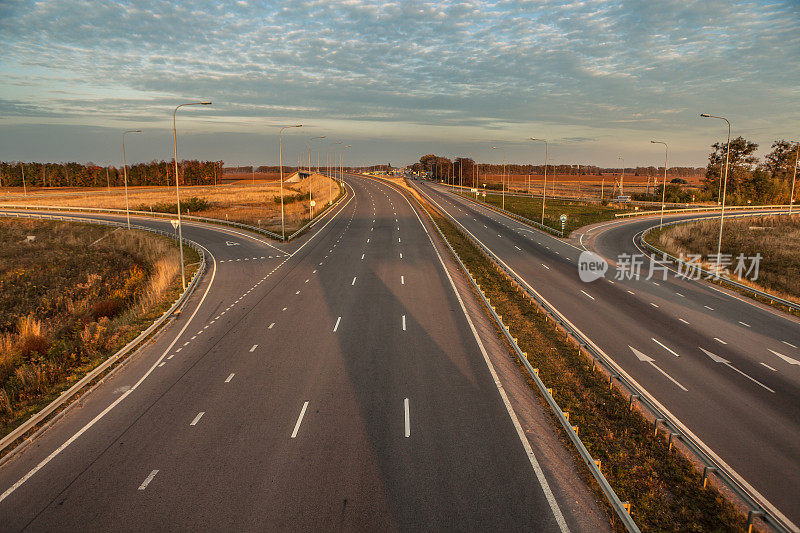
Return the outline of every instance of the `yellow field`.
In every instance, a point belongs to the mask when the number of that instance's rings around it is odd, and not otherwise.
[[[280,193],[279,182],[258,180],[253,185],[245,182],[229,185],[181,187],[182,203],[192,197],[201,198],[211,204],[209,208],[199,211],[190,211],[191,215],[227,220],[258,226],[273,231],[280,232],[281,224],[280,204],[276,202]],[[52,191],[44,189],[31,190],[27,197],[20,195],[6,195],[0,204],[19,204],[49,206],[87,207],[125,209],[125,194],[123,188],[99,189],[60,189]],[[308,188],[309,179],[296,183],[284,183],[285,211],[285,220],[287,232],[301,227],[309,218]],[[132,187],[127,190],[130,210],[150,210],[157,204],[169,203],[175,204],[175,187]],[[339,193],[339,184],[322,175],[313,175],[312,197],[316,202],[315,215],[328,203],[329,194],[334,201]],[[303,199],[296,199],[302,193]]]

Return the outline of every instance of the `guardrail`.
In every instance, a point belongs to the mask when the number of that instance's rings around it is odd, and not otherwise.
[[[171,307],[146,329],[122,348],[108,358],[65,391],[56,399],[0,440],[0,453],[10,445],[40,423],[75,395],[86,385],[91,382],[144,341],[172,315],[179,307],[183,305],[196,288],[206,268],[206,262],[205,253],[201,245],[184,237],[183,242],[197,251],[201,258],[201,263],[184,292],[178,297]],[[105,220],[45,214],[25,213],[10,213],[0,211],[0,216],[14,218],[27,218],[87,223],[115,227],[127,227],[127,223]],[[132,224],[131,228],[152,232],[175,239],[174,235],[170,232]]]
[[[587,203],[599,204],[605,201],[618,204],[640,206],[661,206],[661,202],[634,200],[630,200],[621,202],[614,198],[599,198],[591,196],[572,196],[557,194],[551,195],[547,194],[547,199],[574,201],[581,201]],[[506,190],[505,195],[510,196],[528,198],[540,197],[543,194],[538,194],[523,192]],[[477,187],[453,186],[442,183],[443,186],[459,189],[471,191]],[[693,204],[675,202],[666,202],[665,205],[672,206],[689,206]],[[502,193],[495,189],[478,189],[483,192],[499,195]]]
[[[687,267],[699,272],[700,275],[731,286],[736,289],[751,293],[756,296],[784,306],[792,310],[800,312],[800,304],[777,296],[736,281],[726,276],[719,276],[715,272],[704,269],[699,265],[695,264],[691,264],[660,249],[647,242],[645,238],[648,233],[658,226],[654,226],[643,231],[640,240],[643,246],[650,251],[659,254],[680,266]],[[731,215],[730,218],[740,218],[764,216],[785,215],[789,214],[781,211],[780,213],[764,214],[750,214],[752,213]],[[706,218],[693,218],[693,219],[665,222],[662,226],[669,226],[705,220],[709,220]]]
[[[564,235],[562,231],[532,220],[517,214],[497,207],[490,204],[473,199],[462,193],[460,197],[483,207],[488,208],[506,216],[513,218],[521,222],[538,228],[563,238]]]
[[[732,210],[736,211],[749,210],[787,209],[791,206],[787,205],[779,205],[770,205],[726,206],[725,211]],[[721,206],[704,206],[702,207],[664,210],[664,215],[698,212],[721,211]],[[661,209],[653,211],[633,211],[625,213],[619,213],[615,214],[615,218],[623,218],[636,216],[653,215],[661,215]]]
[[[739,480],[729,467],[698,442],[692,434],[683,428],[682,424],[663,408],[612,359],[594,344],[592,340],[575,326],[553,305],[528,284],[487,247],[464,228],[464,235],[494,264],[528,294],[553,321],[564,330],[593,361],[606,369],[611,383],[614,379],[628,391],[632,402],[636,399],[650,414],[654,421],[653,430],[657,432],[659,423],[670,433],[670,442],[674,439],[679,439],[704,467],[703,478],[712,472],[749,508],[748,517],[748,525],[752,524],[755,518],[759,517],[773,529],[780,532],[798,532],[798,528],[787,518],[761,498],[752,487]],[[434,204],[438,205],[424,191],[419,191]],[[460,225],[455,219],[444,212],[455,224]]]

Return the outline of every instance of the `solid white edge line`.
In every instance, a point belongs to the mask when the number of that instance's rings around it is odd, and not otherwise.
[[[467,310],[458,290],[453,281],[440,254],[417,212],[406,196],[403,195],[426,233],[455,294],[472,333],[480,350],[505,407],[514,426],[536,476],[561,531],[565,533],[570,531],[548,482],[511,404],[500,380]]]
[[[113,402],[86,424],[71,437],[52,452],[36,466],[0,495],[0,503],[4,500],[54,458],[94,425],[144,382],[157,367],[171,350],[191,323],[207,296],[213,284],[217,268],[217,261],[209,250],[203,247],[213,260],[214,266],[211,279],[200,301],[186,323],[161,355],[137,382],[129,389],[123,393]]]
[[[307,400],[303,405],[299,416],[291,436],[292,439],[296,438],[298,432],[303,419],[305,413],[309,403]]]

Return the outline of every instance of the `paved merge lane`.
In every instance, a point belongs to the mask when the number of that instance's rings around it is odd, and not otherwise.
[[[214,529],[508,529],[559,530],[556,515],[533,469],[454,292],[425,230],[405,198],[389,187],[351,177],[354,198],[318,234],[305,237],[298,251],[287,245],[277,246],[203,227],[185,226],[185,235],[207,247],[216,259],[213,285],[208,279],[193,298],[206,298],[190,322],[190,309],[147,349],[86,400],[85,408],[72,410],[24,452],[0,467],[0,521],[7,530],[204,528]],[[126,397],[55,455],[50,455],[122,394]],[[126,392],[151,365],[152,373],[132,392]],[[176,327],[186,328],[171,347]],[[136,221],[161,227],[161,221]]]
[[[606,279],[584,284],[578,277],[577,262],[582,248],[542,233],[426,182],[418,186],[557,308],[717,454],[795,523],[800,523],[800,460],[800,365],[791,363],[800,359],[800,328],[795,320],[700,283],[675,278],[621,281],[613,279],[613,266]],[[615,259],[621,253],[639,253],[632,238],[655,221],[638,221],[604,227],[593,243],[602,255]],[[774,351],[792,359],[780,358]]]

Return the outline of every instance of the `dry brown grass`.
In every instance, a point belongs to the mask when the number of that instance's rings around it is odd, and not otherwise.
[[[107,227],[60,222],[0,218],[0,286],[0,435],[5,434],[108,356],[133,338],[164,310],[180,290],[178,252],[170,239],[139,231],[115,230]],[[187,248],[187,263],[198,261],[197,253]],[[37,236],[33,243],[25,242],[28,235]],[[187,269],[190,276],[196,266]]]
[[[191,215],[234,221],[276,231],[280,230],[281,222],[280,205],[274,200],[280,196],[280,183],[260,181],[253,186],[246,182],[215,186],[182,187],[182,200],[192,197],[199,197],[210,203],[210,208],[200,211],[191,211]],[[3,203],[36,205],[125,209],[125,196],[123,188],[112,188],[110,192],[103,190],[62,189],[51,192],[41,191],[35,196],[4,201]],[[284,183],[283,192],[285,198],[303,194],[303,201],[285,202],[285,219],[287,230],[297,229],[307,221],[309,216],[309,207],[307,199],[309,179],[298,183]],[[149,210],[158,204],[175,202],[175,189],[168,187],[130,187],[128,197],[130,209]],[[339,185],[325,176],[315,175],[313,179],[312,197],[316,200],[315,214],[325,206],[330,192],[333,200],[339,196]]]
[[[748,257],[761,253],[758,278],[754,283],[748,279],[736,279],[741,282],[800,303],[800,215],[791,216],[764,216],[726,219],[723,229],[722,254],[732,254],[734,260],[741,253]],[[653,231],[648,236],[648,242],[674,255],[701,254],[704,259],[716,254],[720,219],[714,219],[670,226],[661,231]]]

